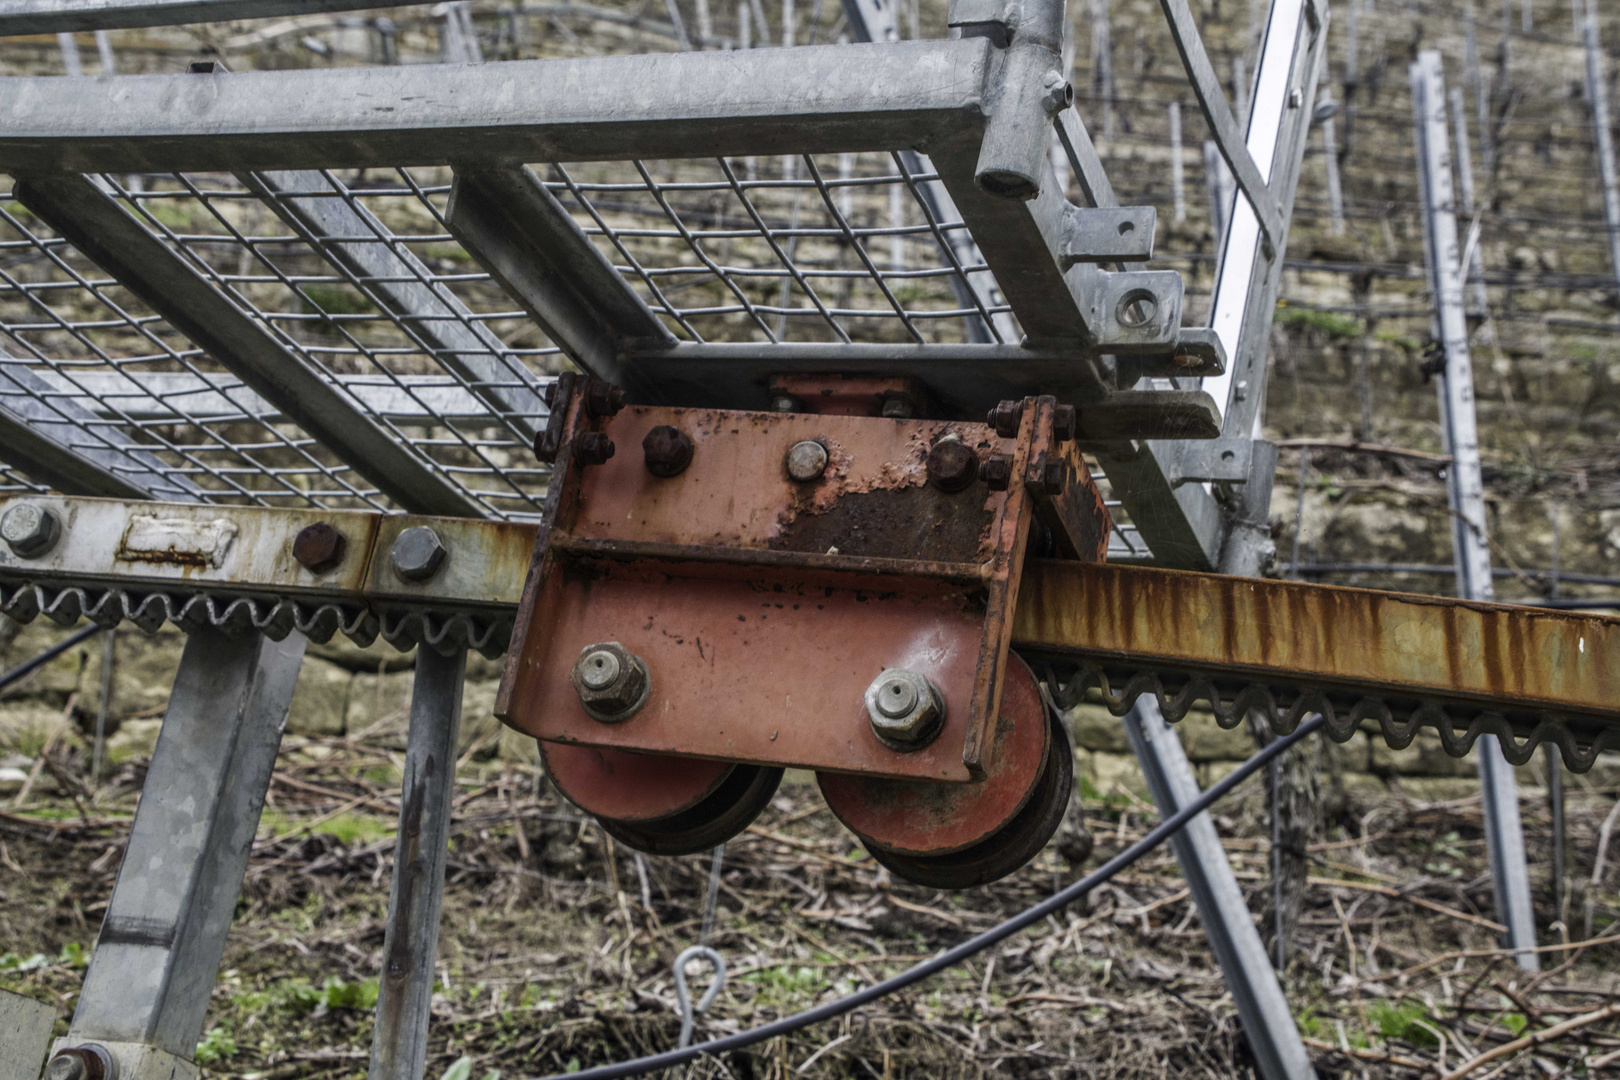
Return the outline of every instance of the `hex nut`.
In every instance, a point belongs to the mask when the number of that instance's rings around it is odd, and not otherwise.
[[[991,491],[1007,491],[1010,485],[1012,473],[1012,456],[1005,454],[993,454],[981,465],[980,474]]]
[[[997,434],[1004,438],[1013,438],[1017,436],[1024,407],[1023,402],[1018,400],[1003,400],[988,412],[986,423],[996,430]]]
[[[64,1049],[51,1058],[45,1073],[45,1080],[118,1080],[119,1074],[118,1062],[105,1047],[94,1043],[85,1043],[78,1046]]]
[[[943,728],[946,710],[943,696],[935,685],[924,675],[907,669],[891,668],[883,671],[866,690],[864,698],[871,727],[877,738],[892,749],[907,752],[923,748],[933,741]]]
[[[582,651],[571,672],[570,679],[587,714],[600,722],[617,723],[629,719],[643,707],[650,696],[651,683],[649,670],[644,660],[615,642],[607,642],[588,646]]]
[[[594,418],[601,419],[609,418],[620,412],[626,402],[623,388],[592,376],[587,383],[585,393],[585,405],[587,413]]]
[[[346,553],[346,539],[337,529],[327,522],[316,522],[301,529],[295,538],[292,548],[293,555],[297,562],[313,573],[320,574],[330,571],[340,565]]]
[[[980,466],[977,453],[956,435],[948,435],[941,438],[929,452],[926,462],[928,477],[942,492],[955,493],[966,489],[978,479]]]
[[[790,478],[801,483],[807,483],[819,479],[824,473],[829,461],[828,452],[822,444],[814,440],[804,440],[792,445],[785,458],[785,468]]]
[[[12,504],[0,518],[0,534],[15,555],[21,558],[34,558],[44,555],[54,547],[61,535],[62,530],[60,518],[50,509],[33,502],[18,502]]]
[[[647,471],[656,477],[669,478],[682,474],[691,463],[694,453],[694,443],[691,437],[678,428],[668,424],[656,426],[649,430],[643,441],[645,464]]]
[[[402,531],[392,545],[390,555],[396,574],[404,581],[417,583],[430,580],[440,569],[448,557],[448,550],[434,530],[426,526],[413,526]]]
[[[582,466],[591,466],[604,464],[615,455],[616,447],[612,440],[605,433],[588,431],[579,434],[574,439],[572,452],[575,461]]]
[[[1068,489],[1070,478],[1070,467],[1066,459],[1044,460],[1041,470],[1041,481],[1042,493],[1049,496],[1057,496],[1062,494]]]

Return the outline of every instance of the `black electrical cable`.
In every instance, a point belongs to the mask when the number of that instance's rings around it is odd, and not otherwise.
[[[92,623],[34,658],[19,665],[0,675],[0,690],[17,681],[69,649],[97,633],[102,632],[104,628],[96,624]]]
[[[684,1048],[564,1074],[555,1074],[543,1080],[607,1080],[644,1074],[759,1043],[844,1014],[955,965],[1056,912],[1128,868],[1274,758],[1323,726],[1323,716],[1313,715],[1288,736],[1277,739],[1195,799],[1090,874],[1008,920],[910,969],[849,995],[753,1029]]]

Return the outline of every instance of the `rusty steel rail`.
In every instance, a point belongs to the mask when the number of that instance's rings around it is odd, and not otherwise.
[[[1509,760],[1522,765],[1542,740],[1557,743],[1571,769],[1584,772],[1603,749],[1620,748],[1620,618],[1335,586],[1119,566],[1028,560],[1013,626],[1013,648],[1072,677],[1052,687],[1066,706],[1092,692],[1121,715],[1141,693],[1155,693],[1167,718],[1179,719],[1200,700],[1209,702],[1221,724],[1235,726],[1250,707],[1266,710],[1278,731],[1290,731],[1311,711],[1327,715],[1330,733],[1343,741],[1370,719],[1392,747],[1406,747],[1424,725],[1438,730],[1447,752],[1462,757],[1482,732],[1500,735]],[[109,627],[126,618],[151,631],[167,619],[184,628],[241,623],[275,636],[297,629],[322,640],[339,631],[365,644],[379,635],[406,649],[421,639],[445,650],[463,641],[491,656],[504,652],[538,528],[531,523],[40,496],[0,503],[0,516],[15,502],[31,501],[60,515],[62,535],[51,550],[27,559],[0,544],[0,610],[24,622],[42,614],[68,625],[84,616]],[[404,581],[391,567],[393,544],[407,528],[432,527],[447,548],[443,569],[426,581]],[[299,563],[292,549],[299,532],[322,521],[349,538],[342,562],[318,573]]]
[[[1071,665],[1076,674],[1057,690],[1060,703],[1071,707],[1091,692],[1121,716],[1141,693],[1154,693],[1168,719],[1181,719],[1199,699],[1209,703],[1223,727],[1236,727],[1251,708],[1265,711],[1277,731],[1287,733],[1310,713],[1323,713],[1331,736],[1345,742],[1369,719],[1396,750],[1408,746],[1422,726],[1436,730],[1449,754],[1463,757],[1480,734],[1497,734],[1511,763],[1526,764],[1542,741],[1554,742],[1570,769],[1584,772],[1604,749],[1620,748],[1620,618],[1353,588],[1150,569],[1032,560],[1026,567],[1012,641],[1019,652]]]

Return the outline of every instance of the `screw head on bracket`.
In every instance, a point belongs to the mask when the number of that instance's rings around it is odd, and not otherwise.
[[[828,452],[822,444],[813,440],[804,440],[792,445],[785,458],[785,467],[788,474],[795,482],[806,483],[819,479],[824,473],[829,461]]]
[[[586,431],[576,436],[572,451],[575,461],[582,466],[590,466],[604,464],[615,455],[616,447],[610,437],[603,433]]]
[[[646,468],[652,475],[663,478],[675,477],[685,471],[692,461],[694,453],[694,443],[690,436],[678,428],[668,424],[656,426],[649,430],[643,441]]]
[[[18,502],[12,504],[0,518],[0,534],[15,555],[21,558],[34,558],[44,555],[54,547],[62,532],[60,519],[54,512],[34,502]]]
[[[324,573],[337,567],[342,561],[346,553],[346,539],[337,529],[327,522],[317,522],[303,528],[296,536],[292,548],[293,556],[300,564],[313,573]]]
[[[1010,485],[1012,473],[1012,456],[1004,454],[993,454],[981,465],[980,474],[991,491],[1007,491]]]
[[[606,642],[588,646],[582,651],[571,672],[570,679],[586,712],[601,723],[617,723],[629,719],[642,708],[650,696],[650,672],[644,660],[615,642]]]
[[[390,555],[396,574],[406,582],[423,582],[432,578],[441,568],[448,556],[448,550],[434,530],[426,526],[413,526],[402,531],[393,543]]]
[[[926,463],[929,479],[941,490],[947,493],[955,493],[966,489],[979,478],[980,465],[977,454],[956,435],[952,434],[941,438],[929,452]]]
[[[62,1050],[50,1060],[45,1072],[45,1080],[118,1080],[119,1072],[118,1062],[105,1047],[91,1042]]]
[[[1004,438],[1012,438],[1017,436],[1025,403],[1019,400],[1003,400],[988,412],[986,423],[996,430],[997,434]]]
[[[945,716],[945,702],[937,687],[925,675],[905,669],[891,668],[886,670],[868,687],[864,697],[872,730],[878,738],[892,749],[903,751],[917,750],[931,743],[942,729]]]

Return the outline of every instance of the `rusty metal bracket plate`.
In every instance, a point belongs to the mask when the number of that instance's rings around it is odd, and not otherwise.
[[[548,524],[542,527],[496,712],[510,725],[544,740],[915,779],[965,782],[983,776],[985,739],[1000,696],[1011,622],[1036,491],[1023,481],[1036,448],[1058,457],[1051,433],[1056,407],[1051,398],[1028,399],[1016,435],[1004,438],[984,423],[630,406],[610,417],[593,417],[576,383],[548,446],[559,451]],[[873,679],[888,667],[910,668],[934,680],[947,703],[941,736],[921,750],[900,753],[871,732],[862,695]],[[633,718],[612,725],[589,717],[568,679],[584,647],[611,640],[644,659],[651,673],[651,698]],[[995,454],[1010,459],[1006,490],[992,491],[983,478],[952,494],[928,482],[926,459],[936,441],[953,435],[985,461]],[[673,478],[652,475],[640,450],[650,431],[665,424],[692,440],[691,464]],[[791,447],[809,440],[826,450],[826,471],[811,481],[794,481],[784,464]],[[605,463],[582,466],[572,449],[588,431],[610,437],[617,451]],[[1070,479],[1080,503],[1102,507],[1082,466]]]

